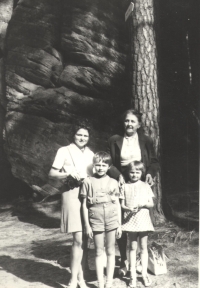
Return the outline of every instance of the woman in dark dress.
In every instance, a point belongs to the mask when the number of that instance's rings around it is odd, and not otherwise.
[[[154,178],[159,168],[158,161],[156,157],[152,138],[147,136],[139,129],[141,126],[141,118],[142,114],[135,110],[131,109],[126,111],[123,115],[124,136],[116,135],[112,136],[108,141],[109,145],[109,149],[113,164],[113,168],[110,169],[109,174],[112,177],[119,180],[120,184],[126,181],[125,176],[125,172],[127,165],[131,162],[136,160],[141,161],[144,163],[146,169],[146,173],[144,181],[148,183],[151,187],[154,183]],[[126,259],[127,261],[126,251],[127,241],[127,237],[126,233],[123,233],[121,238],[117,240],[121,257],[121,261],[119,273],[125,275],[127,272]]]

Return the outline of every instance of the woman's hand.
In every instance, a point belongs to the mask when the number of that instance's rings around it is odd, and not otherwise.
[[[70,176],[79,181],[81,179],[79,173],[75,171],[72,171],[70,174]]]
[[[122,232],[121,226],[119,226],[116,230],[116,239],[117,239],[121,238]]]
[[[151,186],[155,185],[154,184],[154,181],[151,175],[152,174],[147,174],[146,177],[145,182],[149,184]]]
[[[90,226],[89,225],[85,227],[86,229],[86,235],[91,239],[93,239],[93,232]]]
[[[118,179],[119,189],[121,189],[125,183],[125,182],[124,178],[122,174],[120,174]]]

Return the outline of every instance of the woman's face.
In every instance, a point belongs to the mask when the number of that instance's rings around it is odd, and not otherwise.
[[[82,128],[80,129],[76,132],[76,133],[74,137],[74,141],[77,146],[77,147],[81,149],[82,148],[86,145],[87,145],[87,144],[89,140],[89,134],[87,130]]]
[[[137,116],[136,116],[132,114],[127,114],[126,118],[125,116],[124,125],[125,133],[127,136],[131,136],[136,133],[138,128],[140,128],[140,124],[138,120]]]

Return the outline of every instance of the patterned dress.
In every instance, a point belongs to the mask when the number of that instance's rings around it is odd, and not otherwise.
[[[139,180],[140,181],[138,181],[134,183],[125,183],[123,191],[121,191],[122,194],[120,198],[125,200],[125,206],[130,207],[128,208],[138,207],[138,205],[145,205],[147,202],[149,198],[153,198],[154,196],[153,192],[148,184]],[[149,211],[150,210],[146,208],[142,208],[135,213],[127,211],[124,212],[122,231],[131,232],[133,232],[154,231],[154,229],[150,216]]]

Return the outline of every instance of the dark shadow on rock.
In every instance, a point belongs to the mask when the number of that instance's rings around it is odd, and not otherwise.
[[[57,288],[60,288],[67,284],[70,278],[70,274],[69,273],[66,269],[58,267],[48,263],[37,262],[33,260],[29,259],[16,259],[12,258],[9,256],[0,256],[0,266],[6,271],[25,281],[32,283],[35,282],[40,282],[45,284],[46,285]]]

